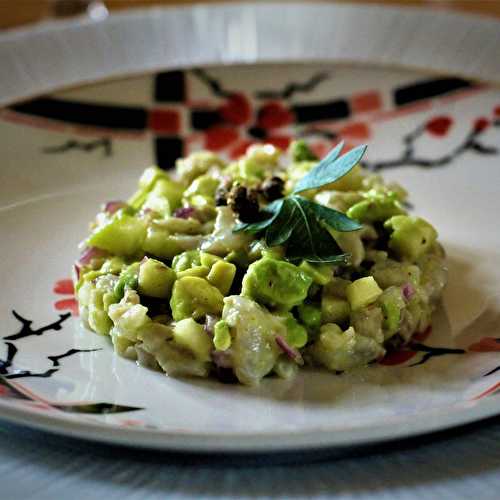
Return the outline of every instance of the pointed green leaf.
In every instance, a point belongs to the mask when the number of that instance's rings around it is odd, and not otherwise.
[[[282,244],[288,240],[296,225],[300,223],[300,217],[297,217],[295,204],[291,203],[289,198],[285,198],[284,202],[278,215],[275,220],[275,223],[268,227],[265,236],[266,245],[271,246],[277,246]]]
[[[360,160],[366,151],[367,145],[358,146],[347,153],[339,157],[340,151],[344,144],[341,143],[334,149],[297,183],[293,192],[295,194],[312,189],[316,189],[336,181],[346,175]]]
[[[270,217],[264,220],[252,223],[239,223],[234,226],[233,232],[245,231],[251,234],[256,234],[271,225],[274,221],[278,215],[280,211],[284,201],[284,199],[279,199],[269,204],[262,212],[269,214]]]
[[[343,213],[325,206],[295,195],[290,197],[299,198],[302,205],[306,206],[308,210],[313,212],[316,219],[322,221],[336,231],[345,232],[349,232],[361,229],[363,226],[356,221],[348,217]]]

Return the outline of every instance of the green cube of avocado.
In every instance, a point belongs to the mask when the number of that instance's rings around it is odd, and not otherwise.
[[[423,219],[418,217],[398,215],[391,218],[385,222],[384,227],[393,229],[389,242],[389,248],[393,250],[400,258],[415,262],[431,248],[437,239],[437,233],[433,226]]]
[[[176,278],[176,273],[170,268],[163,263],[155,259],[149,258],[140,264],[138,278],[138,290],[140,294],[157,298],[166,298],[170,297],[173,284]]]
[[[382,293],[382,291],[375,280],[372,276],[357,279],[346,287],[346,295],[352,310],[356,310],[375,302]]]
[[[223,296],[217,288],[211,285],[204,278],[190,276],[186,276],[176,280],[173,287],[170,303],[173,319],[178,322],[182,319],[191,317],[198,320],[207,314],[220,315],[223,308]]]
[[[242,295],[249,297],[259,302],[272,307],[288,310],[295,306],[300,304],[306,299],[308,290],[313,281],[310,275],[298,267],[288,262],[275,260],[270,258],[262,258],[249,266],[242,283]]]
[[[321,303],[321,317],[322,323],[335,323],[337,324],[346,322],[349,318],[351,308],[348,301],[334,296],[323,295]]]
[[[193,318],[186,318],[176,323],[173,330],[173,338],[175,343],[189,350],[199,361],[204,362],[210,361],[210,353],[212,349],[212,343],[209,337],[204,330],[202,325],[197,323]]]
[[[96,247],[107,251],[115,255],[132,256],[140,251],[146,236],[146,224],[144,220],[122,213],[111,218],[111,220],[102,226],[96,228],[86,242],[87,246],[92,247]]]
[[[219,260],[213,264],[207,277],[208,282],[215,286],[220,290],[223,295],[227,295],[230,289],[234,279],[236,272],[236,267],[234,264],[221,260]]]

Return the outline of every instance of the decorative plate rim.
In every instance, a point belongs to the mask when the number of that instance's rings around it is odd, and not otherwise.
[[[37,95],[73,86],[161,70],[186,68],[196,66],[282,62],[334,62],[372,64],[455,74],[486,81],[500,82],[500,61],[496,53],[500,37],[500,21],[484,17],[406,7],[402,8],[367,5],[331,5],[315,2],[311,3],[228,4],[157,7],[114,13],[104,20],[79,19],[42,23],[38,26],[8,31],[0,35],[0,62],[4,68],[0,93],[0,105],[5,105]],[[190,38],[179,45],[179,35],[189,30]],[[278,44],[275,40],[286,40],[290,33],[294,34],[292,43]],[[313,41],[308,27],[312,21],[317,25]],[[206,39],[207,27],[218,35]],[[346,29],[357,21],[359,30]],[[123,39],[129,40],[127,51],[123,49]],[[462,33],[461,40],[447,33]],[[78,58],[70,58],[78,49]]]
[[[257,453],[265,451],[278,452],[356,447],[373,445],[383,442],[388,442],[446,430],[451,428],[466,425],[498,415],[499,405],[497,399],[491,399],[469,408],[450,413],[448,408],[442,408],[429,411],[425,420],[419,415],[394,418],[401,421],[399,426],[381,424],[347,430],[337,433],[327,428],[320,428],[309,431],[292,433],[256,432],[246,434],[236,433],[200,433],[134,428],[122,428],[110,425],[79,420],[70,420],[19,409],[0,401],[1,414],[0,419],[11,423],[27,425],[38,430],[50,432],[54,434],[110,444],[141,448],[196,452]]]

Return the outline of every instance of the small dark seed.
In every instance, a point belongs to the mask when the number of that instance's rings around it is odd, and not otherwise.
[[[246,187],[242,186],[236,186],[232,188],[227,197],[227,203],[236,214],[241,222],[255,222],[261,219],[257,194],[254,190],[248,191]]]
[[[267,201],[273,201],[282,197],[284,189],[284,181],[280,177],[274,176],[271,178],[266,180],[261,184],[260,189],[262,194]]]
[[[215,202],[216,206],[226,206],[227,204],[227,200],[228,190],[224,187],[220,187],[216,190],[215,197]]]

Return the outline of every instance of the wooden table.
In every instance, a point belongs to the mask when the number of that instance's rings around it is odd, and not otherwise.
[[[28,24],[53,15],[57,0],[0,0],[0,29],[10,28],[24,24]],[[335,0],[341,3],[362,3],[388,5],[411,6],[416,6],[424,8],[459,10],[486,15],[492,15],[500,17],[500,0]],[[214,0],[171,0],[105,0],[105,4],[109,9],[114,10],[144,6],[198,3],[208,3]],[[71,0],[73,4],[83,0]]]

